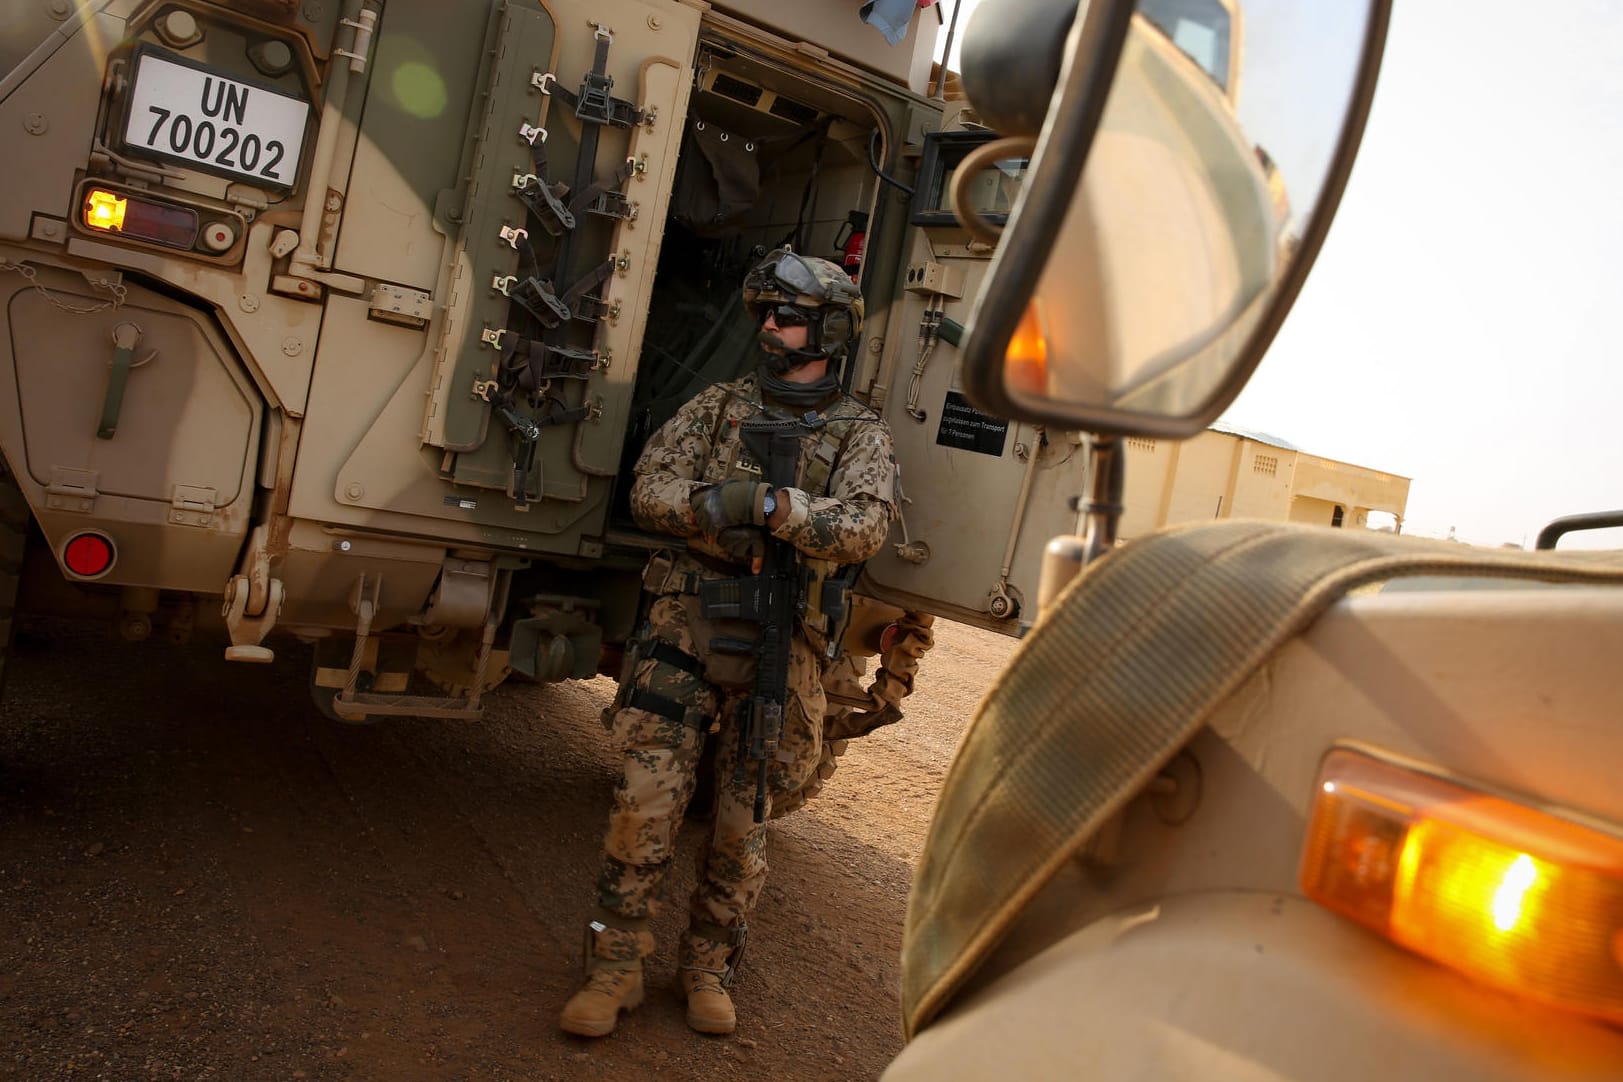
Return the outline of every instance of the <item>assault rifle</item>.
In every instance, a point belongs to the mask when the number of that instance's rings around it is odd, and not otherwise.
[[[756,622],[762,630],[754,651],[757,657],[755,683],[751,694],[740,706],[740,755],[735,780],[743,782],[747,762],[756,764],[755,823],[765,820],[768,770],[782,735],[794,628],[805,602],[799,565],[793,544],[773,537],[763,529],[764,551],[760,573],[747,577],[701,583],[701,602],[706,613]],[[792,421],[761,419],[743,421],[740,434],[746,446],[765,463],[765,478],[775,492],[795,486],[801,435],[821,427],[823,421],[813,413]]]

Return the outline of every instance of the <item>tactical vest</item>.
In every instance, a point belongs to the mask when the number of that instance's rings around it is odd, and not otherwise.
[[[826,423],[810,456],[803,455],[798,465],[795,487],[815,498],[828,495],[828,485],[840,462],[849,440],[863,424],[876,423],[876,416],[871,409],[842,394],[827,410],[817,411]],[[823,610],[823,591],[825,582],[840,569],[841,565],[834,561],[798,554],[798,561],[808,572],[806,604],[803,620],[808,629],[821,635],[829,633],[828,620]],[[760,482],[765,467],[741,448],[724,480],[742,480]],[[719,447],[726,422],[726,410],[719,412],[711,437],[711,448]]]
[[[828,495],[828,485],[849,440],[861,424],[877,422],[871,410],[843,395],[827,411],[818,411],[827,422],[811,455],[798,464],[795,487],[815,498]],[[735,456],[731,470],[723,480],[739,479],[758,482],[763,478],[764,464],[755,462],[743,453]],[[719,446],[726,421],[724,410],[718,417],[711,439],[712,448]]]

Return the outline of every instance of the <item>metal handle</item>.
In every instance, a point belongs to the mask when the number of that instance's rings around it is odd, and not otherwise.
[[[1568,533],[1588,530],[1623,527],[1623,511],[1610,511],[1567,516],[1554,520],[1542,529],[1538,535],[1535,546],[1539,550],[1554,550],[1560,537]]]
[[[133,366],[134,353],[140,342],[141,330],[135,323],[124,322],[117,325],[112,332],[114,346],[100,421],[96,434],[98,439],[111,440],[115,435],[129,374]]]

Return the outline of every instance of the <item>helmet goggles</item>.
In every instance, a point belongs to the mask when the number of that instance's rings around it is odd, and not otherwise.
[[[751,270],[744,283],[745,290],[763,294],[784,294],[790,297],[806,297],[819,304],[828,302],[830,298],[827,285],[819,279],[812,267],[792,251],[779,250],[770,254]]]

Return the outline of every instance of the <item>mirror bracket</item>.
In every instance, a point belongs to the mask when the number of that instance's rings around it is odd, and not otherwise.
[[[1072,506],[1078,513],[1082,537],[1069,536],[1053,539],[1045,550],[1038,594],[1039,614],[1049,606],[1086,565],[1112,551],[1117,543],[1119,525],[1124,510],[1125,478],[1125,448],[1117,436],[1081,433],[1087,465],[1087,489],[1084,495],[1073,498]]]

